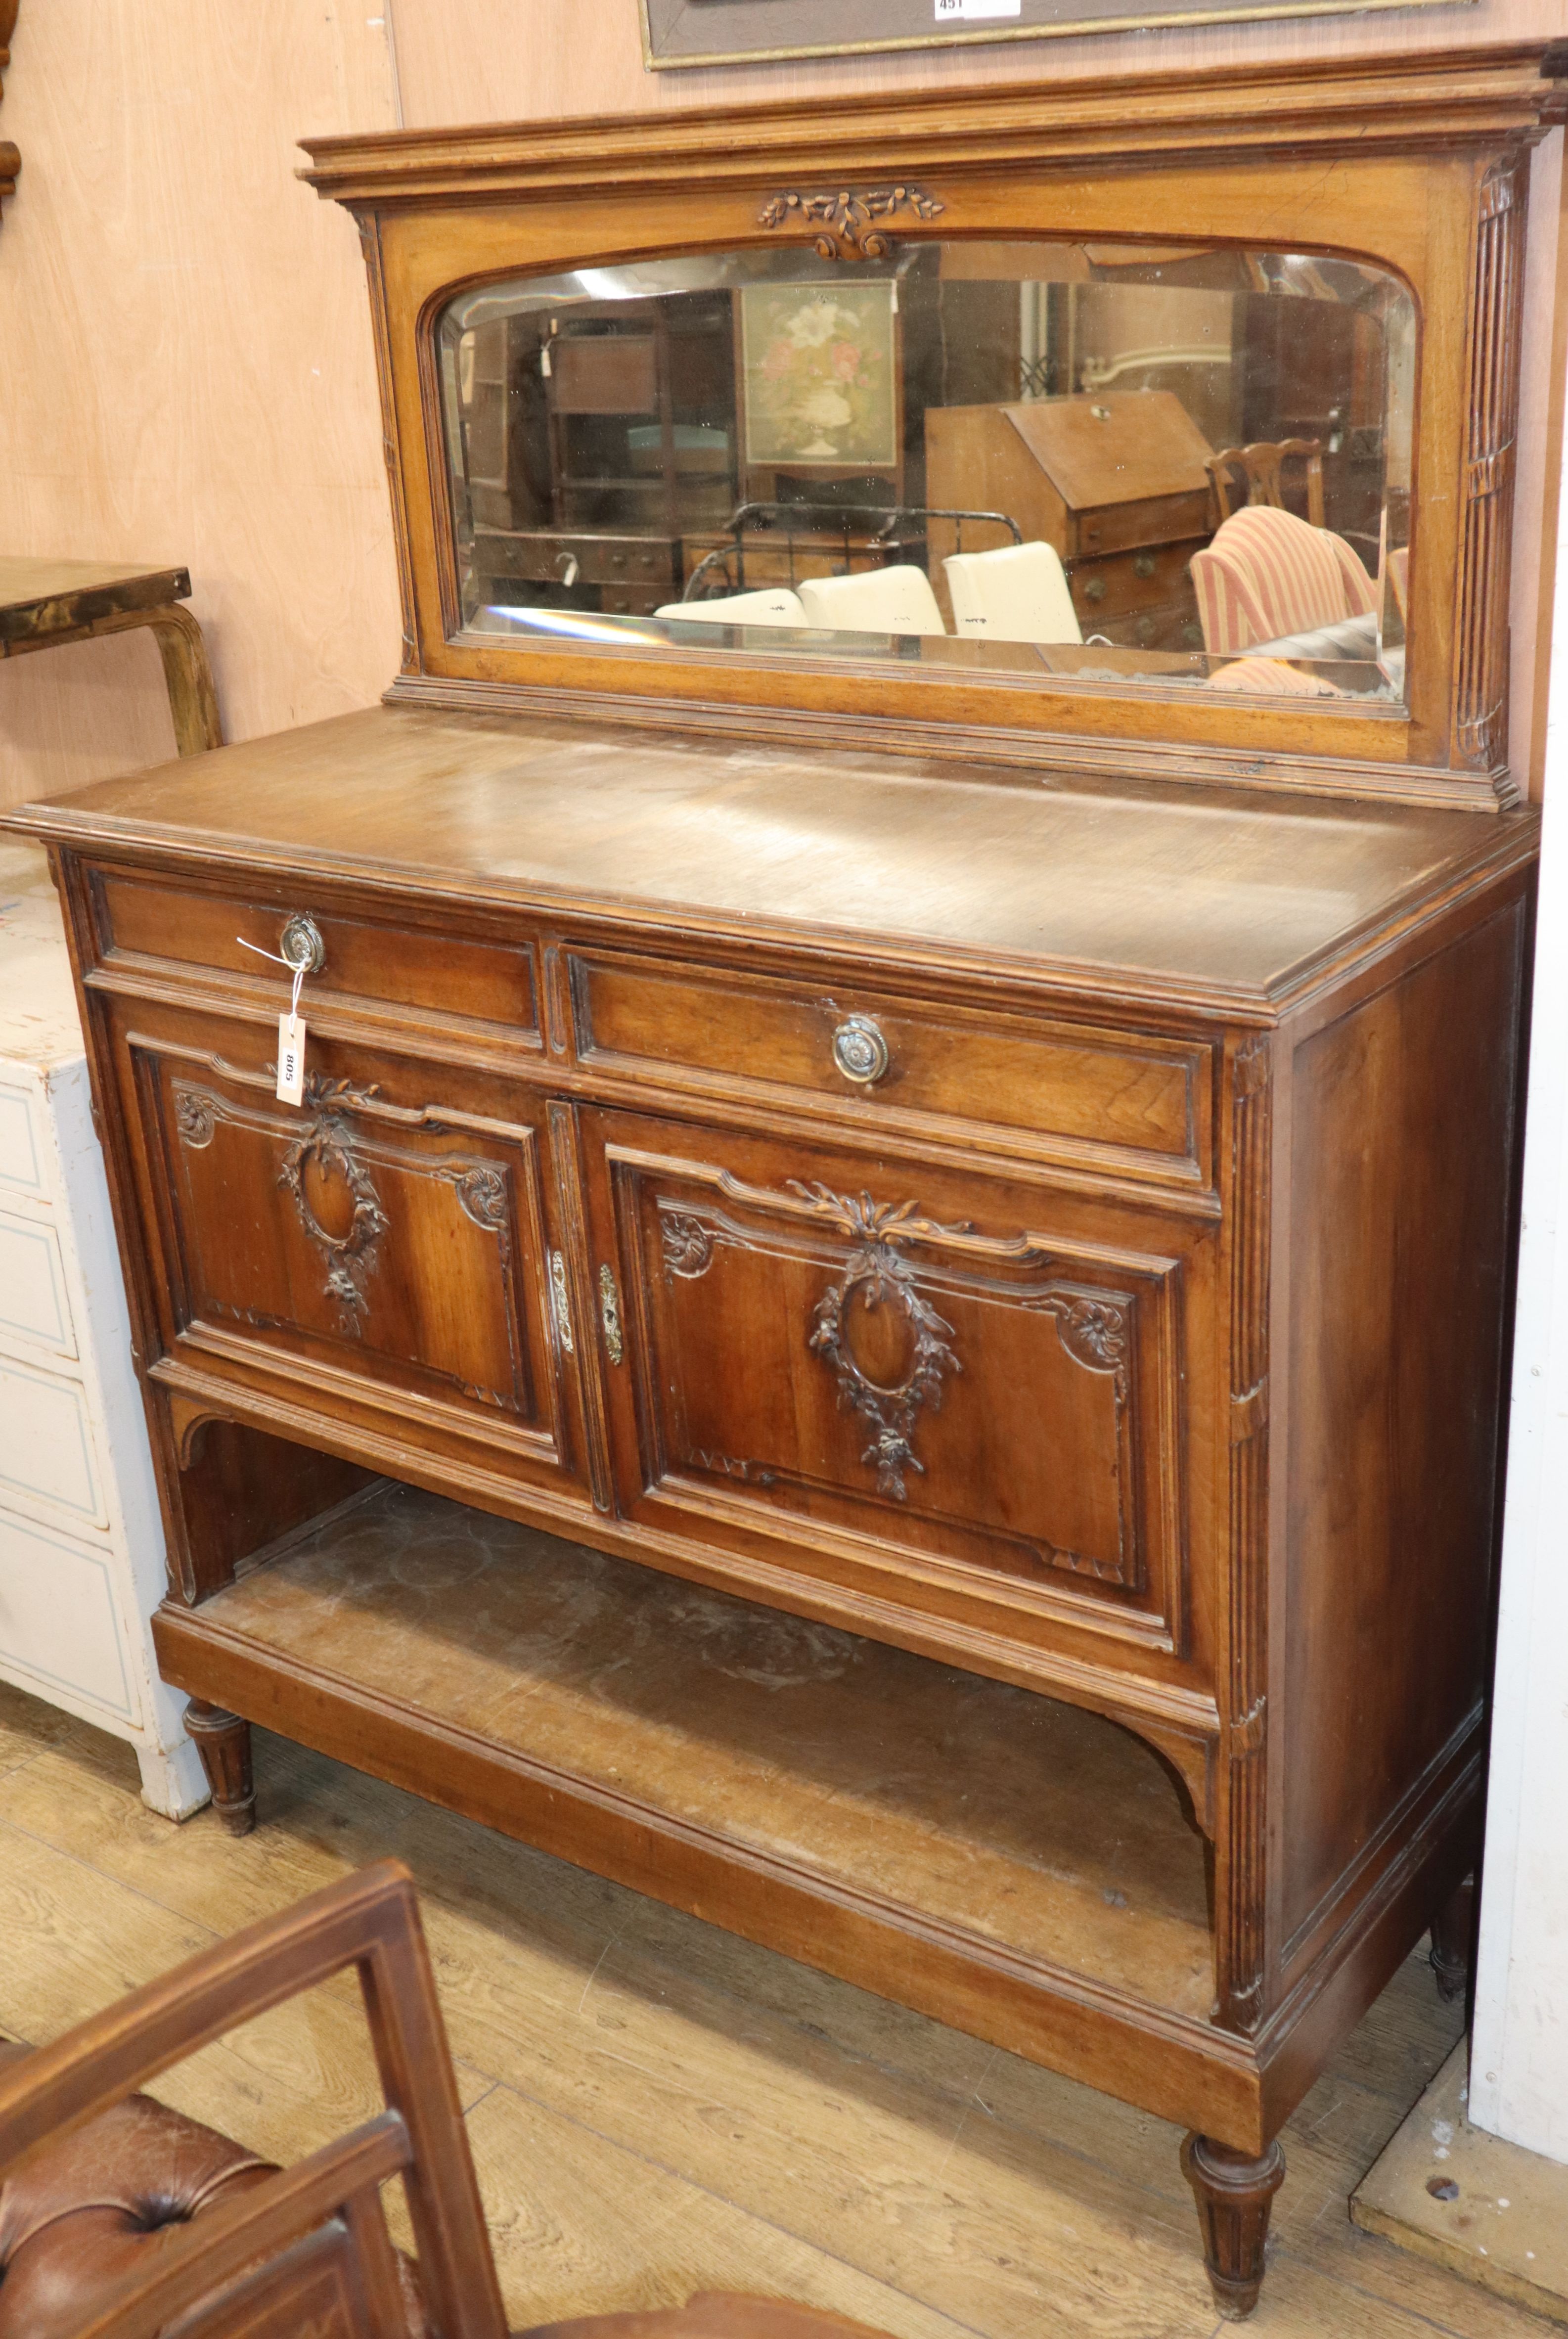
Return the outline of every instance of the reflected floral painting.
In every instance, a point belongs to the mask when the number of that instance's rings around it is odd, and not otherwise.
[[[890,465],[897,459],[897,375],[894,361],[894,285],[886,281],[861,285],[754,285],[745,288],[741,300],[746,460],[752,464],[784,463],[867,468]]]

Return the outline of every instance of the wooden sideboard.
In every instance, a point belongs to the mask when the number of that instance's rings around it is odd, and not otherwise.
[[[1281,2122],[1475,1856],[1518,1022],[1536,820],[1297,799],[1262,814],[1244,794],[1015,778],[645,734],[402,707],[367,712],[94,788],[19,817],[55,849],[78,963],[174,1558],[155,1639],[165,1678],[187,1692],[221,1806],[248,1821],[242,1715],[1189,2124],[1268,2193]],[[309,1074],[302,1110],[273,1096],[283,973],[255,956],[303,918],[321,960],[304,987]]]
[[[404,666],[383,707],[194,757],[13,816],[56,856],[168,1527],[171,1584],[154,1633],[229,1823],[251,1823],[250,1723],[260,1722],[1188,2126],[1185,2165],[1221,2311],[1256,2303],[1282,2124],[1424,1929],[1451,1907],[1478,1849],[1523,1006],[1537,827],[1507,768],[1507,598],[1527,150],[1568,99],[1542,44],[1047,90],[996,89],[313,143],[314,183],[356,210],[368,258],[404,610]],[[1358,660],[1244,659],[948,634],[904,575],[908,631],[683,625],[486,582],[485,332],[625,300],[677,327],[716,284],[790,286],[762,370],[831,449],[892,377],[859,344],[853,284],[890,280],[950,316],[952,365],[919,376],[925,420],[983,398],[958,323],[1015,313],[988,367],[1050,327],[1052,271],[1117,247],[1158,276],[1155,221],[1210,297],[1215,252],[1267,291],[1280,368],[1321,307],[1385,419],[1356,479],[1381,495],[1375,642]],[[303,1071],[281,1077],[290,972],[302,972]]]

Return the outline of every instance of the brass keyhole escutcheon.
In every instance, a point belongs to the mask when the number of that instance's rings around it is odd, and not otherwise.
[[[623,1361],[624,1343],[617,1289],[612,1268],[606,1263],[599,1270],[600,1313],[606,1349],[611,1366],[618,1367]]]

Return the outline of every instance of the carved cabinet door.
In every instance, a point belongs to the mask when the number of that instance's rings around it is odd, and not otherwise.
[[[621,1507],[635,1516],[922,1609],[957,1614],[979,1594],[1040,1639],[1052,1622],[1179,1653],[1186,1629],[1184,1416],[1190,1353],[1206,1317],[1212,1245],[1207,1228],[1131,1205],[1105,1206],[1024,1180],[932,1169],[607,1111],[583,1116],[591,1170],[591,1235]]]
[[[570,1318],[554,1298],[564,1287],[543,1109],[526,1090],[439,1062],[311,1041],[301,1104],[277,1099],[274,1026],[116,1001],[113,1049],[131,1129],[165,1378],[182,1370],[242,1384],[265,1402],[352,1416],[387,1439],[475,1459],[515,1476],[557,1475],[574,1465],[565,1395],[570,1374]]]

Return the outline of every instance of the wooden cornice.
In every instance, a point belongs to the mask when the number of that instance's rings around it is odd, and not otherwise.
[[[323,195],[361,208],[509,198],[524,194],[764,186],[789,178],[832,179],[837,156],[852,156],[858,181],[918,162],[922,171],[1031,165],[1127,167],[1218,155],[1382,152],[1532,140],[1568,114],[1568,44],[1534,41],[1458,51],[1345,59],[1062,83],[950,86],[845,101],[830,97],[655,113],[302,140],[314,166],[300,173]]]

